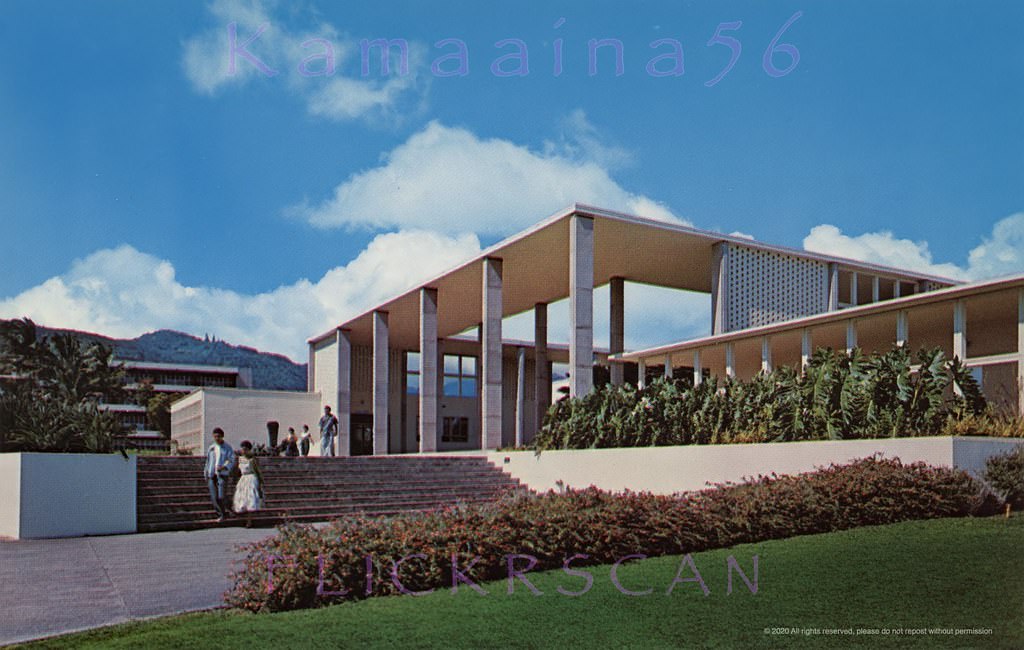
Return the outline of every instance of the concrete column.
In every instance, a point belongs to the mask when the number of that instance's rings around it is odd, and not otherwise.
[[[420,292],[420,323],[419,336],[420,358],[419,391],[419,422],[418,427],[420,453],[437,451],[438,435],[438,323],[437,289],[423,288]]]
[[[551,402],[551,380],[547,358],[547,303],[537,303],[534,308],[535,332],[535,348],[534,352],[535,360],[534,377],[536,401],[536,426],[535,430],[539,431],[542,425],[544,417]]]
[[[855,270],[851,275],[851,284],[850,289],[849,304],[852,306],[857,306],[858,302],[858,274]]]
[[[642,360],[638,360],[638,372],[637,387],[643,389],[646,385],[646,373],[647,367],[645,361],[641,359]]]
[[[904,309],[897,312],[896,319],[896,346],[902,346],[907,345],[909,340],[909,325],[908,314]]]
[[[879,302],[880,298],[880,281],[879,277],[875,276],[872,279],[872,302],[875,303]]]
[[[610,283],[610,339],[609,350],[611,354],[621,353],[624,349],[624,279],[620,277],[612,277]],[[610,383],[616,386],[624,384],[624,366],[620,363],[610,363]]]
[[[828,298],[827,311],[835,311],[838,309],[839,297],[839,268],[837,263],[830,263],[828,266]]]
[[[388,312],[374,311],[373,316],[373,366],[372,370],[373,380],[372,392],[373,410],[373,455],[386,455],[388,451],[389,413],[389,335]]]
[[[736,378],[736,372],[734,348],[733,343],[725,343],[725,369],[726,377],[731,378]]]
[[[762,336],[761,342],[762,344],[762,351],[761,355],[762,361],[761,366],[762,372],[767,373],[772,372],[772,359],[771,340],[770,336]]]
[[[569,348],[570,396],[582,396],[590,393],[593,387],[593,331],[594,225],[593,218],[574,216],[570,220],[570,278],[570,340]]]
[[[953,322],[953,356],[959,358],[962,362],[967,359],[966,318],[966,304],[964,300],[958,300],[954,303]]]
[[[482,311],[483,327],[481,368],[482,372],[481,392],[482,434],[482,449],[496,449],[502,445],[502,318],[503,312],[502,289],[502,259],[488,258],[483,261],[482,272]]]
[[[526,443],[525,438],[525,421],[526,415],[525,411],[526,373],[526,351],[524,347],[519,347],[517,351],[517,385],[516,400],[515,423],[515,446],[520,447]]]
[[[898,279],[894,281],[894,285],[893,292],[894,298],[901,298],[901,283]]]
[[[693,358],[693,381],[695,386],[701,385],[703,379],[701,359],[701,352],[699,349],[694,351]]]
[[[1017,353],[1018,353],[1017,367],[1018,401],[1017,408],[1018,416],[1024,417],[1024,289],[1020,289],[1018,295]]]
[[[812,333],[809,328],[804,328],[801,333],[801,369],[805,369],[809,366],[811,357],[813,353]]]
[[[666,354],[664,358],[663,364],[664,370],[664,377],[668,379],[673,379],[673,364],[671,355]]]
[[[846,352],[848,356],[858,344],[858,339],[857,335],[856,322],[853,318],[846,322]]]
[[[307,381],[307,392],[316,392],[315,371],[315,343],[309,343],[308,346]]]
[[[337,364],[338,390],[334,413],[338,419],[337,456],[350,456],[351,396],[351,344],[349,332],[338,328],[336,332],[336,343],[338,351]]]
[[[728,287],[729,246],[726,242],[713,245],[712,273],[711,280],[712,314],[712,336],[728,332]]]

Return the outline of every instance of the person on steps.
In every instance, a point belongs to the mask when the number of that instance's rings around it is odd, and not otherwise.
[[[231,446],[224,441],[224,430],[218,427],[213,429],[212,434],[214,441],[208,449],[204,469],[204,476],[207,481],[211,500],[218,517],[217,521],[222,522],[227,514],[226,489],[228,478],[235,462],[235,455]]]
[[[241,454],[238,458],[238,467],[241,474],[236,486],[233,499],[234,513],[239,514],[246,513],[246,528],[250,528],[252,524],[252,514],[260,510],[264,501],[264,483],[257,458],[252,454],[252,443],[246,439],[240,443]]]

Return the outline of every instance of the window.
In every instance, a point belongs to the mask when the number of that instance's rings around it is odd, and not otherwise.
[[[447,397],[477,397],[477,358],[473,356],[453,355],[445,354],[444,358],[443,395]]]
[[[406,394],[415,395],[419,393],[420,371],[420,354],[417,352],[406,352]]]
[[[443,417],[442,442],[468,442],[469,438],[469,427],[468,418],[464,417]]]

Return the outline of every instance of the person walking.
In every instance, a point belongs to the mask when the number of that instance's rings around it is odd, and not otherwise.
[[[334,439],[337,435],[338,431],[338,418],[332,414],[330,405],[324,407],[324,414],[320,419],[319,424],[321,435],[321,456],[335,456]]]
[[[204,476],[207,481],[211,501],[218,516],[217,522],[222,522],[227,514],[226,485],[231,471],[235,463],[235,455],[231,446],[224,441],[224,430],[217,426],[212,432],[214,443],[208,448],[204,470]]]
[[[308,456],[311,445],[311,433],[307,424],[303,424],[303,430],[300,437],[300,451],[302,456]]]
[[[236,486],[233,499],[234,514],[246,514],[246,528],[250,528],[252,524],[252,513],[260,510],[264,500],[264,483],[257,458],[252,453],[252,443],[247,440],[240,442],[241,453],[238,459],[238,467],[241,475]]]

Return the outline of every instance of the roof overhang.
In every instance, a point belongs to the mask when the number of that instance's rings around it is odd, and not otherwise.
[[[309,340],[312,345],[333,336],[337,329],[347,330],[353,343],[366,345],[372,343],[372,314],[377,311],[388,312],[390,345],[405,349],[419,349],[419,291],[425,287],[438,290],[438,338],[448,338],[480,323],[482,296],[482,261],[490,257],[503,260],[503,318],[531,310],[536,304],[556,302],[569,296],[569,223],[575,215],[594,219],[594,288],[606,284],[615,276],[627,281],[705,293],[710,293],[713,244],[724,242],[840,265],[844,269],[868,273],[882,277],[910,281],[933,281],[942,284],[957,284],[954,280],[764,243],[747,238],[698,229],[679,223],[672,223],[576,204],[490,247],[473,258]]]
[[[726,333],[611,355],[608,360],[622,362],[661,361],[665,356],[782,333],[857,319],[865,319],[887,313],[905,310],[910,311],[932,305],[966,299],[1013,290],[1024,291],[1024,274],[954,286],[904,297],[794,319],[759,327],[734,331]],[[1018,309],[1015,303],[1013,309]]]

